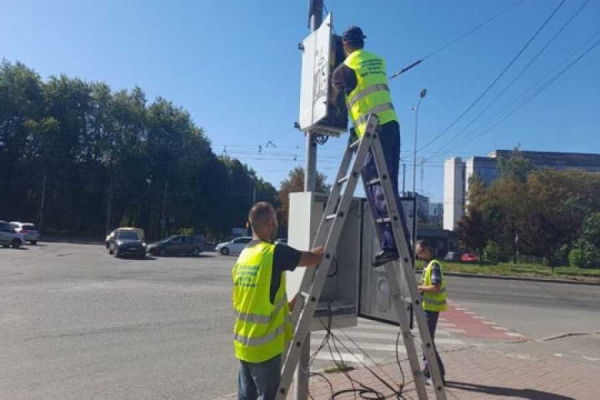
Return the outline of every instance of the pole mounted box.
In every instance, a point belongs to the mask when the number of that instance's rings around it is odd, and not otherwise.
[[[320,27],[305,38],[299,47],[302,52],[301,86],[300,97],[299,129],[305,132],[338,136],[347,130],[347,124],[348,114],[343,94],[330,102],[331,90],[331,76],[334,69],[344,61],[344,56],[341,36],[332,35],[332,16],[330,12],[324,20]]]

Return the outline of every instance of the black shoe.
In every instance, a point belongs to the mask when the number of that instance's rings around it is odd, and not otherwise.
[[[383,265],[391,261],[399,259],[399,255],[397,251],[395,250],[381,250],[375,257],[374,261],[372,262],[372,266],[374,267],[378,267]]]

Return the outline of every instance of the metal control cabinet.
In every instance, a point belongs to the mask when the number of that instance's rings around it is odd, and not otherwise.
[[[336,327],[347,327],[356,326],[359,306],[358,300],[359,288],[359,275],[361,260],[361,247],[360,243],[363,208],[363,199],[354,198],[350,207],[337,248],[329,275],[319,301],[319,305],[315,314],[316,318],[313,322],[311,330],[325,329],[322,324],[327,324],[330,314]],[[313,192],[290,193],[289,221],[288,226],[288,244],[299,250],[308,251],[311,247],[320,222],[327,199],[327,195]],[[290,297],[297,293],[300,286],[304,272],[307,268],[299,267],[294,271],[287,273],[287,292]]]
[[[380,249],[368,202],[363,198],[362,241],[362,264],[360,278],[360,307],[359,311],[360,315],[392,323],[398,323],[398,317],[396,311],[394,310],[387,276],[383,267],[379,268],[374,268],[370,265],[376,254]],[[401,199],[407,224],[410,233],[413,222],[413,198]],[[407,310],[411,301],[406,280],[402,274],[399,274],[399,282],[403,299],[407,304]],[[411,315],[411,327],[412,325],[412,313]]]

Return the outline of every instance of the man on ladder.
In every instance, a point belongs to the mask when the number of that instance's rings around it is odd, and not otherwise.
[[[364,35],[360,27],[352,26],[344,32],[342,39],[344,51],[347,57],[343,63],[337,67],[332,76],[332,101],[334,105],[341,91],[345,93],[349,114],[354,126],[355,135],[359,138],[364,136],[368,114],[375,114],[379,121],[378,129],[391,184],[395,195],[398,196],[398,179],[400,150],[400,131],[398,119],[392,103],[385,66],[385,59],[364,49]],[[369,151],[362,170],[362,179],[367,186],[366,193],[374,219],[388,218],[384,194],[380,183],[367,183],[378,178],[373,153]],[[377,232],[381,251],[376,255],[372,265],[378,267],[399,258],[398,251],[390,222],[378,226]],[[409,236],[402,207],[398,206],[399,212],[406,239]],[[400,206],[400,201],[397,196],[396,203]]]

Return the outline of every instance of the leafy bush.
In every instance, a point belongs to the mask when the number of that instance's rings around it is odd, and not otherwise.
[[[570,265],[582,268],[592,268],[600,266],[600,250],[595,246],[586,240],[582,239],[577,241],[575,245],[569,254],[569,261]]]

